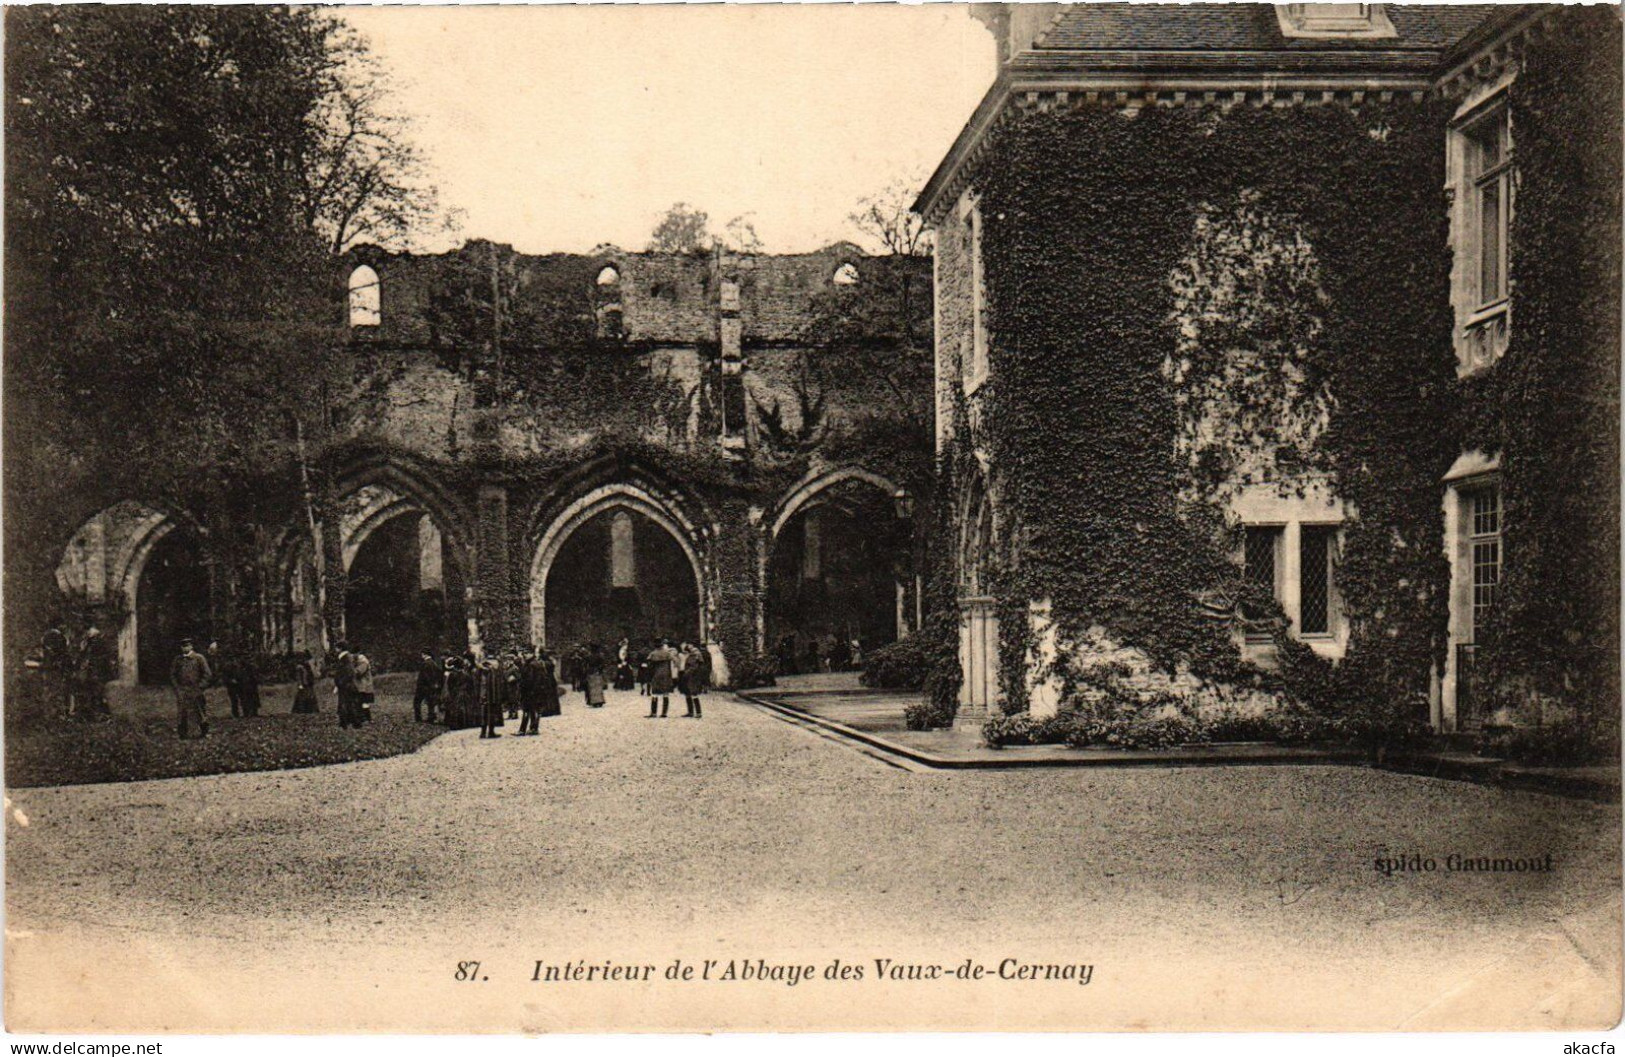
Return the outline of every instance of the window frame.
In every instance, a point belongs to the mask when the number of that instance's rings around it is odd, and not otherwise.
[[[1284,590],[1286,522],[1250,522],[1243,525],[1243,536],[1241,562],[1243,577],[1248,582],[1254,582],[1253,564],[1250,559],[1255,534],[1268,533],[1270,537],[1271,565],[1270,589],[1272,599],[1285,610]],[[1267,628],[1254,629],[1250,618],[1242,612],[1244,639],[1251,644],[1273,642],[1273,633]]]
[[[1517,161],[1508,88],[1511,79],[1507,78],[1461,108],[1450,127],[1449,136],[1452,170],[1452,246],[1454,253],[1453,299],[1455,303],[1458,376],[1489,368],[1500,359],[1508,344],[1512,322],[1511,253],[1512,221],[1516,199]],[[1496,289],[1486,292],[1484,283],[1489,226],[1485,222],[1485,195],[1493,187],[1498,205],[1494,231]],[[1492,164],[1482,165],[1487,129],[1492,131],[1498,155]]]
[[[362,262],[353,267],[347,277],[346,322],[350,329],[382,327],[382,277],[371,263]],[[371,275],[370,282],[357,283],[357,277],[364,271]],[[370,316],[370,319],[357,319],[358,315]]]
[[[1294,623],[1294,636],[1303,641],[1335,641],[1339,638],[1341,622],[1341,606],[1336,584],[1336,572],[1341,549],[1342,527],[1341,522],[1300,522],[1298,529],[1298,603]],[[1323,535],[1325,540],[1323,575],[1325,579],[1325,627],[1317,632],[1304,628],[1304,587],[1306,580],[1303,560],[1306,540],[1311,535]]]
[[[968,348],[962,347],[966,355],[962,355],[961,382],[966,395],[973,395],[985,384],[990,376],[988,331],[986,321],[986,285],[982,259],[983,225],[979,201],[975,196],[968,193],[960,208],[961,221],[964,226],[964,242],[970,266],[971,330]]]
[[[1462,489],[1461,494],[1470,610],[1464,623],[1472,645],[1481,644],[1481,634],[1500,598],[1506,562],[1504,539],[1504,496],[1499,480],[1486,480]],[[1493,509],[1487,516],[1493,519],[1493,527],[1482,531],[1479,524],[1484,516],[1478,505],[1484,496],[1493,497]],[[1494,557],[1488,562],[1480,562],[1480,547],[1492,547]],[[1486,583],[1479,581],[1482,568],[1494,569],[1494,581]],[[1487,601],[1480,602],[1481,590],[1487,594]]]

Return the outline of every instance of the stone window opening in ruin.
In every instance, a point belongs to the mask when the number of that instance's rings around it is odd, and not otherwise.
[[[860,280],[860,276],[857,267],[848,261],[839,266],[832,277],[832,282],[838,286],[856,286]]]
[[[606,287],[617,286],[620,281],[620,274],[617,268],[612,265],[605,265],[598,274],[595,281],[598,287]]]
[[[611,521],[610,550],[611,588],[637,588],[634,526],[631,514],[623,510],[615,513]]]
[[[381,325],[381,284],[377,272],[369,265],[361,265],[352,271],[348,284],[348,318],[350,327],[377,326]]]

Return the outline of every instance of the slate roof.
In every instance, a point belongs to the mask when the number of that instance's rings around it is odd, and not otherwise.
[[[1065,5],[1038,46],[1038,50],[1218,51],[1441,50],[1449,48],[1504,5],[1385,5],[1396,36],[1384,38],[1286,38],[1281,32],[1274,5],[1206,3],[1180,4],[1088,3]]]

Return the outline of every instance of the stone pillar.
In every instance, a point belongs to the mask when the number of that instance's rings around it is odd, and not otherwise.
[[[324,610],[321,615],[330,636],[329,646],[334,646],[346,636],[345,613],[347,578],[343,550],[343,532],[338,512],[330,507],[321,517],[319,528],[324,583],[322,587]]]
[[[106,513],[99,513],[84,525],[83,531],[85,538],[84,586],[87,601],[94,603],[105,601],[107,597],[109,555],[106,543]]]
[[[723,428],[720,440],[725,453],[738,457],[749,444],[749,424],[743,377],[744,363],[742,352],[742,320],[740,316],[740,288],[737,280],[726,278],[720,282],[718,308],[719,368],[720,372],[718,402],[722,410]]]
[[[473,599],[477,611],[481,642],[486,652],[504,649],[516,644],[516,605],[510,568],[508,521],[508,491],[502,484],[483,484],[479,487],[477,513],[478,522]]]

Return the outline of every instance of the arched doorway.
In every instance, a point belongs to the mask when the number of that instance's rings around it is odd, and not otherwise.
[[[556,648],[597,642],[607,648],[624,637],[641,646],[662,637],[693,639],[698,626],[699,600],[693,569],[676,538],[652,519],[632,509],[618,507],[598,513],[578,526],[561,545],[545,584],[548,643]]]
[[[768,642],[785,674],[851,666],[851,642],[857,641],[862,652],[895,642],[900,630],[911,540],[910,524],[897,516],[894,491],[865,478],[844,477],[821,485],[781,512],[771,543],[767,573],[766,624]]]
[[[138,680],[144,684],[163,684],[169,681],[169,671],[183,637],[195,637],[199,651],[203,649],[211,632],[209,575],[195,531],[180,525],[166,531],[153,543],[138,574],[135,596],[136,659]]]
[[[661,637],[706,642],[704,579],[692,524],[649,492],[632,485],[608,485],[579,498],[555,518],[539,540],[531,574],[531,640],[554,651],[596,642],[608,648],[625,636],[640,648]]]
[[[365,530],[345,543],[347,574],[344,602],[345,638],[368,655],[376,670],[398,670],[413,667],[421,650],[460,651],[468,644],[464,575],[444,536],[431,517],[409,503],[399,503],[365,524]]]
[[[183,514],[175,515],[134,500],[124,500],[97,513],[80,526],[66,547],[55,572],[56,582],[70,610],[79,610],[82,618],[94,619],[116,640],[120,683],[163,683],[181,637],[203,638],[211,633],[211,595],[203,542],[194,523]]]

